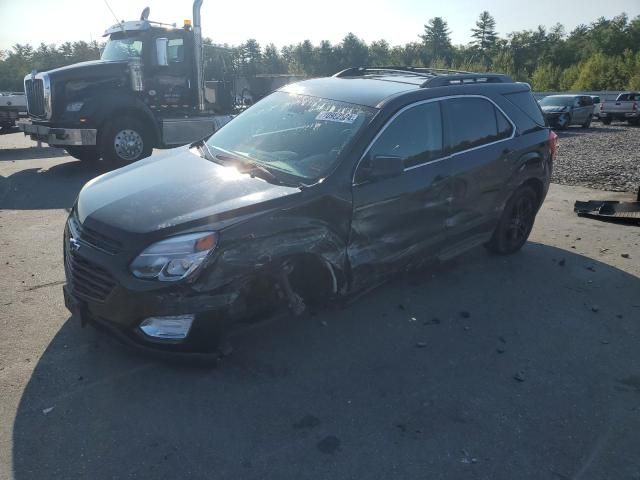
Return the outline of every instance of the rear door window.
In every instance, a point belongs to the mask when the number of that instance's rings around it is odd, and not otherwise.
[[[511,136],[513,132],[513,126],[500,111],[495,108],[494,104],[483,98],[462,97],[449,99],[444,102],[446,114],[446,124],[450,153],[455,153],[488,144]]]

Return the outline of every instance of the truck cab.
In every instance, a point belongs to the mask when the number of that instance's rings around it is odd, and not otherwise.
[[[188,19],[182,27],[149,21],[147,7],[139,20],[119,23],[106,30],[107,42],[99,60],[76,64],[41,73],[34,72],[26,76],[24,82],[30,121],[19,123],[19,128],[33,139],[64,148],[74,157],[86,161],[102,160],[113,166],[122,166],[150,155],[153,148],[166,148],[186,144],[209,135],[229,120],[234,112],[231,89],[225,87],[225,82],[216,82],[217,90],[205,93],[202,63],[202,43],[200,29],[200,7],[203,0],[195,0],[194,5],[194,26]]]

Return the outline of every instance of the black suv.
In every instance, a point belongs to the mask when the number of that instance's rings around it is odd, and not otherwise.
[[[556,141],[527,85],[501,75],[415,69],[376,69],[352,68],[330,77],[290,84],[260,101],[207,139],[154,156],[93,179],[81,191],[65,228],[66,306],[84,321],[105,327],[125,341],[151,350],[215,354],[225,333],[244,320],[259,318],[283,304],[295,312],[380,284],[391,275],[428,262],[448,259],[480,244],[501,255],[518,251],[526,241],[549,186]]]

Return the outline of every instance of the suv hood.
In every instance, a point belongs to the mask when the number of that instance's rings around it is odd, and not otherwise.
[[[78,196],[77,213],[81,224],[87,221],[96,226],[101,224],[111,229],[135,233],[147,233],[178,225],[205,219],[211,224],[225,220],[231,220],[247,214],[256,213],[265,208],[264,202],[301,192],[299,188],[272,184],[262,179],[238,172],[234,167],[220,165],[201,157],[196,149],[191,149],[187,146],[143,160],[93,179],[85,185]]]

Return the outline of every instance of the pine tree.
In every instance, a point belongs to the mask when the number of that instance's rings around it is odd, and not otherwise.
[[[471,29],[473,38],[476,39],[472,42],[482,53],[486,52],[495,46],[498,38],[496,30],[495,31],[496,22],[493,16],[487,11],[483,11],[480,15],[478,20],[476,23],[476,28]]]
[[[437,59],[442,59],[449,63],[452,52],[452,47],[450,37],[450,33],[447,22],[441,17],[435,17],[429,20],[428,24],[424,25],[424,34],[420,36],[423,42],[427,56],[424,63],[429,63]]]

